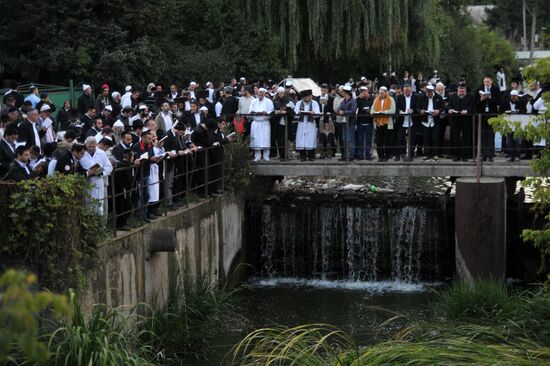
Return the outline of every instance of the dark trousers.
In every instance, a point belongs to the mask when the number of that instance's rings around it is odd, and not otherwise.
[[[427,127],[422,124],[423,137],[424,155],[430,157],[438,155],[439,151],[439,127],[437,121],[433,127]]]
[[[114,191],[115,197],[115,205],[117,218],[116,219],[117,227],[120,227],[126,225],[131,212],[128,212],[132,209],[131,194],[131,183],[132,177],[124,176],[115,174],[115,187]],[[122,180],[128,179],[129,183],[127,184]],[[127,173],[123,171],[122,173]]]
[[[515,159],[520,157],[520,140],[515,138],[514,138],[513,134],[508,134],[506,140],[508,145],[507,146],[508,153],[510,157],[510,158]]]
[[[207,166],[207,152],[204,150],[200,150],[195,154],[194,167],[192,175],[193,175],[193,185],[198,195],[208,195],[208,186],[207,181],[205,174],[208,172],[206,168]]]
[[[280,159],[286,158],[285,153],[285,126],[279,124],[276,139],[276,144]],[[288,139],[290,142],[291,138],[291,132],[293,132],[289,129],[287,133],[288,133]]]
[[[339,145],[340,149],[341,156],[344,157],[344,150],[345,150],[343,137],[346,124],[344,123],[334,123],[335,127],[335,136]],[[335,149],[334,154],[336,151]]]
[[[391,145],[393,146],[392,150],[392,155],[396,157],[400,157],[406,155],[406,148],[407,144],[406,139],[406,135],[407,127],[403,127],[399,122],[398,124],[394,124],[394,128],[392,131],[392,140]]]
[[[495,138],[495,134],[492,128],[489,124],[488,121],[490,117],[483,116],[481,122],[481,154],[483,159],[492,158],[494,155],[495,149],[494,142]]]
[[[321,157],[330,157],[334,156],[334,153],[336,149],[336,143],[334,134],[332,133],[327,134],[321,133],[319,137],[320,146],[321,150]]]
[[[391,146],[390,148],[391,140],[391,130],[388,130],[388,125],[382,126],[377,126],[376,133],[376,140],[378,159],[389,159],[391,155]]]
[[[362,123],[357,124],[357,145],[356,154],[357,158],[362,159],[368,159],[372,158],[371,152],[373,133],[373,122],[364,124]]]
[[[441,118],[438,120],[439,130],[438,136],[439,148],[439,154],[447,154],[449,153],[447,149],[445,147],[445,135],[447,128],[449,124],[448,122],[448,118]]]
[[[341,149],[343,152],[342,159],[346,159],[346,154],[348,155],[349,159],[353,159],[355,156],[355,148],[356,148],[355,144],[356,122],[348,122],[347,127],[346,124],[342,124],[342,145]],[[349,147],[349,151],[347,151],[347,147]]]
[[[223,178],[224,146],[219,146],[209,150],[209,164],[210,164],[208,177],[210,182],[211,182],[208,186],[209,193],[215,193],[220,190],[222,190],[223,184],[222,180]]]
[[[281,126],[279,124],[278,118],[272,118],[270,121],[270,131],[271,129],[270,141],[271,147],[269,157],[273,158],[277,156],[277,138],[279,130]]]
[[[455,157],[461,159],[472,159],[472,127],[471,118],[467,117],[455,117],[450,119],[451,133],[451,142],[450,153]]]
[[[423,127],[420,121],[415,121],[412,128],[411,147],[411,148],[414,153],[416,149],[416,156],[421,155],[423,155]]]

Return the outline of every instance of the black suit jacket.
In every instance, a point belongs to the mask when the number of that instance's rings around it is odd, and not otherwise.
[[[406,99],[404,94],[402,94],[396,97],[396,113],[402,112],[406,112]],[[413,110],[413,113],[417,113],[418,106],[419,96],[413,93],[411,96],[410,108]],[[402,117],[398,117],[396,120],[399,127],[403,125],[404,120],[404,116]],[[420,118],[416,117],[411,117],[413,120],[413,125]]]
[[[32,146],[41,146],[40,141],[36,141],[32,123],[27,120],[18,125],[18,142],[26,142],[25,146],[30,148]],[[46,131],[38,130],[39,137],[43,137]]]
[[[15,153],[4,139],[0,139],[0,179],[4,177],[8,172],[11,164],[15,158]]]
[[[78,163],[75,164],[75,160],[73,156],[71,151],[67,151],[64,155],[59,158],[56,163],[55,171],[60,173],[64,175],[71,174],[80,174],[85,175],[86,173],[85,169]]]
[[[500,93],[500,89],[496,85],[492,85],[490,89],[491,98],[481,101],[481,97],[479,93],[481,91],[485,92],[485,88],[486,87],[482,86],[476,90],[476,102],[477,108],[479,113],[498,113],[498,108],[501,102]]]
[[[11,164],[8,172],[5,178],[5,180],[13,181],[17,182],[30,179],[37,177],[37,175],[31,168],[27,163],[27,166],[29,173],[22,167],[20,166],[18,162],[14,160]]]
[[[522,99],[518,98],[518,99],[515,104],[516,113],[527,113],[526,105],[527,105],[526,101]],[[503,99],[500,108],[500,112],[504,113],[503,112],[511,110],[510,102],[510,98],[508,97]]]
[[[433,110],[439,110],[441,114],[445,108],[444,106],[444,102],[441,96],[434,92],[433,101]],[[422,110],[427,110],[428,108],[429,98],[424,94],[419,96],[418,101],[417,113],[421,113]],[[427,114],[419,117],[421,122],[427,122],[428,118]],[[434,123],[438,123],[440,114],[434,118]]]

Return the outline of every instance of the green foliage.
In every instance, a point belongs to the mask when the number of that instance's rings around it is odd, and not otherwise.
[[[105,238],[105,233],[93,204],[89,199],[89,185],[84,177],[73,175],[63,176],[57,175],[47,179],[22,181],[14,185],[6,185],[2,187],[11,190],[6,196],[3,222],[0,232],[1,239],[0,256],[8,260],[30,268],[38,274],[41,286],[54,290],[63,290],[69,287],[77,287],[82,279],[82,267],[94,260],[98,242]]]
[[[52,356],[49,365],[64,365],[85,366],[90,365],[99,366],[126,365],[145,366],[153,364],[140,355],[149,355],[150,347],[138,343],[132,332],[132,325],[125,311],[121,309],[114,309],[106,310],[104,306],[95,307],[89,320],[85,319],[76,300],[76,296],[71,292],[71,302],[74,309],[71,322],[63,323],[49,335],[49,346]]]
[[[531,177],[522,182],[522,185],[532,190],[534,203],[533,210],[538,216],[543,216],[546,222],[545,226],[541,229],[533,229],[527,228],[523,230],[522,235],[523,240],[531,243],[541,251],[541,262],[539,272],[543,273],[546,269],[546,264],[550,255],[550,148],[547,144],[540,152],[540,155],[534,158],[531,163],[531,168],[539,177]],[[532,141],[536,144],[543,139],[550,142],[550,128],[547,121],[550,120],[550,109],[545,112],[538,115],[525,126],[521,126],[519,122],[510,121],[506,115],[502,115],[490,119],[489,122],[495,131],[497,131],[504,135],[508,134],[512,134],[517,138],[522,138]],[[538,59],[532,66],[525,67],[525,75],[528,79],[533,80],[550,81],[550,58]],[[550,93],[546,92],[542,96],[547,106],[550,105]]]
[[[166,305],[159,310],[149,306],[146,308],[147,315],[142,318],[136,326],[141,343],[150,345],[157,357],[165,362],[173,362],[190,355],[197,357],[203,356],[207,353],[210,341],[218,334],[230,317],[234,317],[232,302],[232,298],[236,290],[220,288],[208,277],[195,278],[184,274],[178,281],[175,289]]]
[[[37,316],[41,314],[48,309],[52,309],[54,316],[58,317],[70,314],[70,308],[66,296],[56,295],[46,291],[35,291],[31,288],[36,285],[36,276],[23,272],[8,269],[0,278],[0,365],[8,361],[13,361],[13,354],[21,353],[28,362],[45,362],[50,356],[46,345],[38,339],[39,327]]]
[[[260,329],[250,333],[230,352],[235,365],[258,366],[266,365],[351,366],[401,365],[405,366],[462,365],[503,365],[508,366],[550,364],[550,288],[542,286],[535,292],[509,295],[504,287],[494,282],[484,282],[478,282],[471,285],[457,284],[443,293],[437,306],[445,310],[445,321],[429,323],[413,323],[401,328],[390,339],[384,340],[367,347],[357,347],[349,335],[329,325],[321,324],[303,325],[288,329],[280,327]],[[397,316],[380,325],[394,328],[394,322],[401,319]],[[475,306],[480,306],[483,310],[477,311]],[[489,295],[482,294],[485,289]]]
[[[252,174],[250,166],[250,159],[249,140],[242,135],[237,134],[237,138],[231,143],[226,145],[224,167],[224,171],[225,181],[224,179],[225,188],[232,191],[245,191],[250,185]]]
[[[477,319],[491,320],[492,319],[508,319],[512,317],[514,311],[518,309],[519,299],[517,296],[509,295],[508,290],[505,285],[500,282],[492,280],[475,280],[471,283],[467,282],[456,282],[442,292],[438,304],[440,309],[446,319],[454,321],[458,320]]]

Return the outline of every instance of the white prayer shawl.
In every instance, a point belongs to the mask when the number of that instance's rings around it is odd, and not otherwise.
[[[104,176],[109,176],[113,169],[111,162],[104,151],[98,148],[97,147],[93,157],[87,152],[84,155],[80,161],[81,167],[88,171],[93,166],[97,164],[103,168],[103,175],[88,177],[89,182],[92,184],[91,197],[94,199],[99,201],[99,214],[102,215],[106,211],[105,188],[105,183]]]
[[[258,150],[259,149],[266,149],[270,148],[271,142],[271,136],[270,115],[255,115],[253,119],[250,132],[250,148]],[[253,100],[250,106],[248,113],[257,113],[266,112],[270,114],[274,111],[274,107],[272,101],[264,97],[262,101],[258,98]]]
[[[297,127],[296,140],[296,150],[314,150],[317,145],[317,125],[313,117],[305,115],[306,116],[301,117]],[[294,111],[297,115],[302,112],[307,112],[312,111],[316,114],[320,114],[319,105],[315,100],[311,100],[309,103],[305,103],[302,101],[297,102],[295,106]]]
[[[131,92],[126,92],[121,98],[121,108],[130,107],[131,107]]]
[[[147,201],[150,203],[155,203],[159,201],[160,184],[159,167],[158,163],[154,163],[150,162],[150,171],[148,191],[149,200]],[[153,147],[154,156],[162,156],[165,152],[163,148]]]

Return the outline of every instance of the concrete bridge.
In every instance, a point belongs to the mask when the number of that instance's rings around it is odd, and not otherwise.
[[[252,162],[251,167],[254,174],[260,176],[345,176],[358,177],[379,176],[448,177],[478,177],[478,171],[480,177],[526,177],[535,175],[530,167],[530,161],[506,162],[505,158],[495,158],[495,162],[485,162],[478,165],[475,161],[463,162],[453,162],[448,159],[442,159],[438,161],[429,161],[423,162],[419,159],[409,162],[398,162],[390,161],[386,162],[364,161],[342,162],[335,159],[329,160],[319,160],[303,162],[296,160],[283,161],[279,160]]]
[[[467,162],[454,162],[448,159],[423,162],[419,159],[408,162],[389,162],[361,161],[346,162],[334,160],[319,160],[303,162],[297,160],[281,161],[280,160],[253,162],[251,165],[253,173],[259,176],[349,176],[353,177],[384,176],[438,177],[456,177],[455,217],[456,261],[457,274],[463,279],[470,281],[476,278],[490,278],[504,280],[506,272],[506,214],[507,198],[515,192],[517,179],[535,175],[530,166],[530,161],[507,162],[504,158],[498,157],[492,162],[471,161]]]

